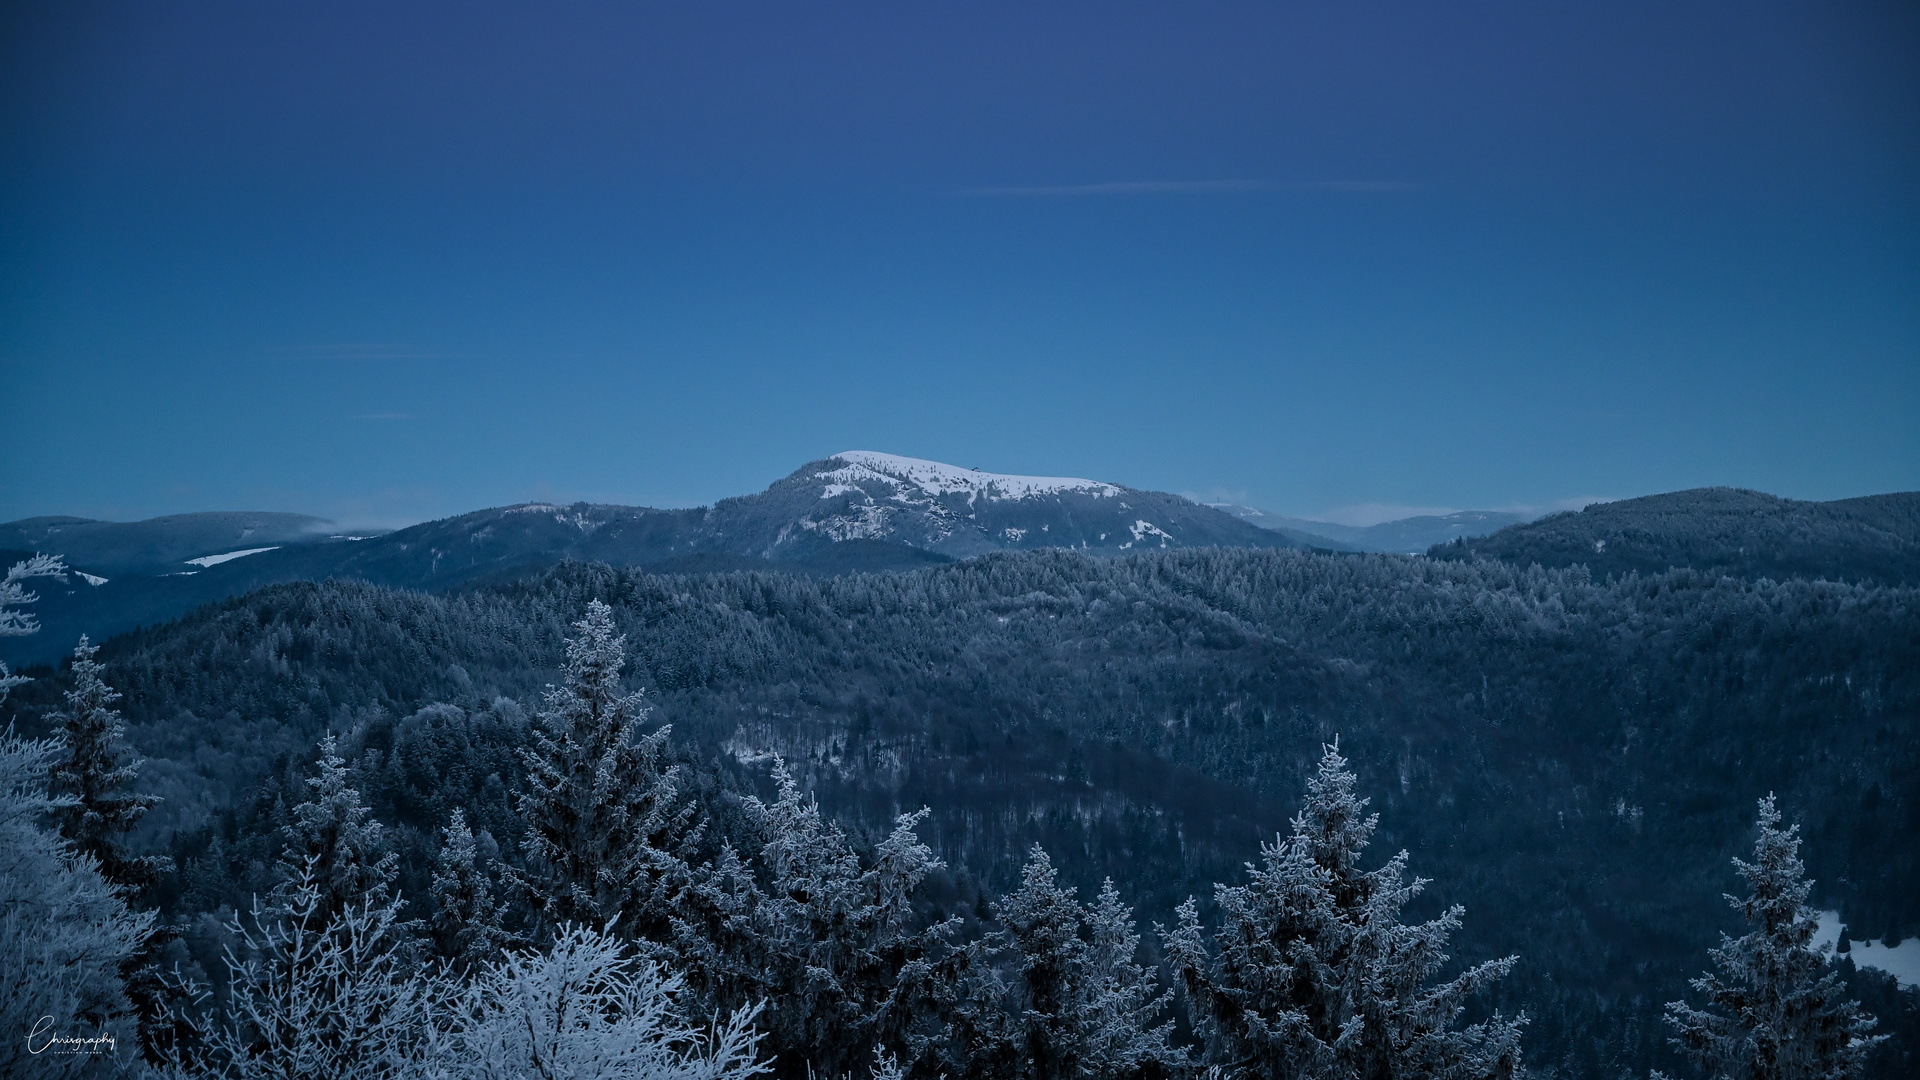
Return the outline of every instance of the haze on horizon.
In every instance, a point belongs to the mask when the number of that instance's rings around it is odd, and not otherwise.
[[[203,509],[286,510],[389,526],[535,498],[686,507],[759,490],[805,462],[859,446],[1001,472],[1081,476],[1313,517],[1442,508],[1531,508],[1722,483],[1815,500],[1920,488],[1920,21],[1910,5],[1761,3],[1605,7],[1361,5],[809,6],[194,5],[8,5],[0,9],[0,357],[8,406],[0,453],[0,520],[52,513],[123,519]]]

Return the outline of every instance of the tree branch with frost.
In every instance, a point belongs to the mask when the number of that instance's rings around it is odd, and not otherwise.
[[[523,1078],[595,1077],[599,1080],[743,1080],[766,1071],[755,1061],[759,1036],[753,1028],[761,1005],[755,1004],[703,1023],[683,1011],[684,978],[668,972],[607,931],[566,923],[546,951],[511,951],[499,961],[485,964],[459,1002],[460,1024],[442,1064],[449,1074],[481,1080],[519,1080]]]
[[[39,630],[39,623],[30,613],[20,610],[22,606],[36,602],[38,594],[28,591],[22,582],[39,578],[51,578],[65,583],[69,570],[59,556],[37,554],[29,558],[15,563],[0,580],[0,637],[31,635]]]
[[[0,580],[0,637],[28,636],[40,630],[39,621],[21,607],[38,601],[38,595],[27,590],[21,582],[37,578],[52,578],[64,582],[68,571],[60,556],[37,555],[15,563]],[[11,688],[32,680],[25,677],[13,675],[5,663],[0,660],[0,701],[4,701]]]
[[[230,976],[226,1021],[208,1037],[215,1074],[245,1080],[257,1077],[363,1077],[372,1080],[394,1080],[418,1075],[451,1014],[452,985],[438,975],[408,970],[398,946],[404,930],[398,920],[398,903],[365,896],[334,909],[315,856],[308,856],[298,878],[286,885],[271,906],[255,903],[248,922],[236,915],[228,926],[241,940],[241,950],[227,949],[226,961]]]

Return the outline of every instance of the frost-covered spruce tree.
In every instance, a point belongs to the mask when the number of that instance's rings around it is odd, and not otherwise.
[[[293,807],[291,823],[285,829],[288,841],[277,866],[284,887],[276,895],[296,887],[293,883],[310,878],[318,893],[316,916],[322,924],[352,906],[393,904],[390,894],[399,856],[387,849],[383,825],[374,819],[359,790],[352,786],[348,765],[338,753],[337,739],[329,732],[319,744],[318,774],[304,781],[311,790],[310,799]]]
[[[128,856],[123,838],[159,799],[155,796],[134,794],[129,790],[144,761],[129,758],[123,745],[125,726],[114,704],[121,696],[102,679],[102,666],[94,659],[98,651],[83,634],[72,656],[73,688],[65,694],[67,709],[55,716],[55,733],[63,753],[50,774],[53,793],[72,796],[72,802],[53,813],[61,833],[80,851],[94,857],[106,877],[117,885],[136,890],[149,885],[166,864],[165,858]]]
[[[1886,1037],[1869,1034],[1877,1020],[1843,996],[1840,978],[1830,965],[1830,945],[1813,946],[1817,922],[1806,903],[1812,885],[1798,856],[1797,826],[1782,829],[1773,794],[1759,801],[1759,833],[1751,863],[1735,858],[1734,865],[1752,890],[1747,898],[1726,897],[1755,929],[1737,939],[1723,935],[1721,944],[1709,952],[1719,970],[1690,981],[1707,998],[1710,1011],[1675,1002],[1667,1004],[1668,1021],[1678,1034],[1670,1041],[1710,1077],[1727,1080],[1839,1080],[1859,1074],[1866,1053]]]
[[[1015,1074],[1035,1080],[1068,1080],[1079,1073],[1085,1017],[1079,1007],[1090,988],[1086,944],[1078,937],[1084,912],[1070,890],[1056,884],[1056,871],[1044,850],[1036,844],[1025,866],[1021,888],[995,905],[995,914],[1002,925],[1000,936],[1014,959],[1015,971],[1010,1011],[1017,1033],[1014,1049],[1020,1064]]]
[[[163,856],[133,856],[126,851],[125,837],[160,798],[130,792],[143,761],[128,756],[123,745],[125,726],[114,704],[121,696],[104,681],[96,649],[83,634],[72,656],[73,688],[65,694],[67,709],[54,715],[56,740],[62,750],[51,772],[51,791],[70,800],[52,815],[61,833],[76,849],[94,859],[103,875],[131,901],[137,900],[172,863]],[[141,1048],[151,1056],[163,1034],[159,1026],[175,1002],[157,964],[158,955],[178,934],[171,927],[157,926],[122,973],[138,1019]]]
[[[1083,1066],[1090,1076],[1152,1077],[1178,1074],[1187,1063],[1184,1055],[1169,1045],[1173,1021],[1155,1022],[1167,1012],[1168,1000],[1153,971],[1138,961],[1139,939],[1131,907],[1124,904],[1109,877],[1086,915],[1089,942],[1086,957],[1090,979],[1082,1007],[1084,1018]]]
[[[432,884],[435,911],[430,925],[435,953],[463,974],[480,963],[497,957],[504,938],[500,912],[486,874],[475,864],[476,840],[460,809],[454,809],[437,858]]]
[[[515,877],[544,933],[552,933],[561,923],[582,923],[602,928],[617,924],[623,935],[660,943],[672,939],[675,897],[686,889],[690,875],[684,857],[697,837],[692,807],[679,793],[679,768],[667,765],[669,726],[636,740],[637,729],[648,713],[641,693],[622,693],[625,638],[615,636],[610,607],[595,599],[567,645],[563,686],[549,689],[534,731],[534,746],[523,752],[529,775],[518,807],[526,822],[525,873]]]
[[[927,811],[898,815],[893,830],[865,863],[841,828],[823,819],[816,801],[802,794],[783,760],[773,766],[778,798],[770,805],[749,797],[744,808],[766,837],[760,856],[769,885],[751,912],[749,949],[735,959],[735,974],[758,974],[745,991],[764,995],[769,1004],[762,1022],[782,1056],[777,1066],[797,1074],[836,1076],[875,1067],[875,1043],[901,1044],[909,1021],[906,988],[924,973],[926,954],[946,940],[950,925],[917,926],[912,895],[928,875],[945,866],[914,832]],[[725,940],[743,941],[741,934],[729,933]]]
[[[0,736],[0,1032],[0,1076],[89,1076],[104,1071],[105,1056],[48,1053],[50,1037],[112,1036],[125,1058],[132,1045],[133,1030],[120,973],[152,932],[153,914],[130,911],[118,891],[98,871],[96,864],[39,821],[71,800],[49,796],[46,775],[59,750],[52,741],[21,739],[10,728]]]
[[[1151,1025],[1164,1004],[1151,976],[1137,960],[1132,915],[1108,880],[1093,912],[1077,901],[1073,889],[1062,887],[1048,855],[1036,844],[1024,868],[1021,887],[993,906],[1001,928],[981,941],[983,957],[975,963],[975,978],[987,981],[967,993],[973,1015],[965,1026],[965,1067],[970,1074],[1036,1080],[1071,1080],[1075,1078],[1168,1076],[1182,1068],[1185,1060],[1165,1043],[1172,1025]]]
[[[1427,882],[1405,880],[1405,851],[1374,871],[1361,871],[1358,861],[1377,824],[1377,816],[1362,817],[1366,801],[1353,795],[1355,781],[1336,745],[1326,748],[1291,836],[1263,846],[1263,862],[1245,886],[1215,886],[1221,921],[1209,948],[1192,898],[1179,908],[1180,923],[1165,939],[1169,959],[1184,987],[1208,1061],[1249,1077],[1339,1080],[1380,1077],[1500,1078],[1519,1070],[1521,1019],[1500,1017],[1456,1030],[1465,1000],[1509,972],[1516,958],[1485,962],[1436,987],[1424,982],[1447,961],[1446,942],[1464,910],[1457,906],[1426,924],[1402,925],[1399,911]]]

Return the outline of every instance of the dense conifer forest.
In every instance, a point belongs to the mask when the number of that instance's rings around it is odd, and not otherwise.
[[[1111,560],[1055,551],[990,556],[926,570],[822,579],[766,573],[659,576],[575,562],[513,584],[435,595],[343,582],[278,585],[106,643],[97,656],[143,764],[133,790],[159,798],[128,832],[126,857],[150,859],[136,902],[172,930],[143,947],[157,959],[216,984],[240,926],[288,926],[332,901],[290,855],[326,815],[353,823],[358,893],[403,912],[359,927],[510,982],[514,941],[606,957],[607,933],[650,947],[711,1018],[732,1016],[783,1074],[1162,1075],[1201,1060],[1273,1070],[1305,1053],[1231,1028],[1246,1004],[1224,928],[1258,919],[1261,884],[1368,871],[1326,894],[1329,913],[1377,892],[1433,962],[1420,974],[1437,986],[1462,977],[1460,1034],[1418,1044],[1468,1063],[1460,1075],[1694,1075],[1662,1017],[1740,918],[1721,897],[1745,889],[1729,860],[1754,848],[1755,801],[1771,794],[1800,837],[1812,908],[1838,910],[1856,940],[1920,934],[1920,770],[1920,590],[1909,586],[1728,576],[1687,569],[1596,578],[1587,568],[1272,550],[1178,550]],[[1843,991],[1880,1018],[1865,1074],[1908,1076],[1920,1026],[1914,993],[1842,960]],[[87,668],[67,664],[15,689],[4,707],[23,735],[54,734]],[[571,790],[581,760],[601,761],[637,802]],[[609,605],[590,673],[576,624],[597,600]],[[578,716],[610,717],[611,742],[584,750]],[[1373,1063],[1318,1057],[1325,1075],[1375,1075]],[[579,863],[582,834],[631,838]],[[813,945],[749,958],[747,940]],[[1119,975],[1092,999],[1085,966]],[[839,972],[831,993],[808,981],[810,970]],[[1359,830],[1348,793],[1379,822]],[[1106,1017],[1083,1031],[1061,1017]],[[1329,823],[1310,844],[1301,821]]]

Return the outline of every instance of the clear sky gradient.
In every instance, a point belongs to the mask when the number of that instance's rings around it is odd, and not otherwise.
[[[1083,476],[1314,515],[1379,507],[1531,507],[1721,483],[1819,499],[1920,488],[1920,17],[1911,3],[1527,3],[1166,4],[8,4],[0,25],[0,519],[58,512],[120,519],[199,509],[297,509],[352,523],[396,524],[539,497],[685,507],[759,489],[807,460],[858,447],[1001,471]]]

